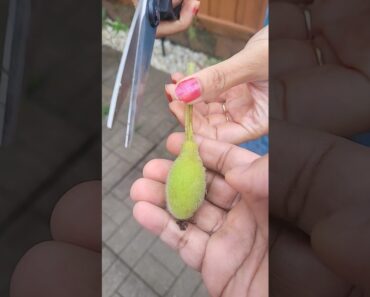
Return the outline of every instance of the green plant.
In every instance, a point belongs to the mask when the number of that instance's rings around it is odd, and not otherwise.
[[[193,216],[204,200],[206,189],[206,172],[201,159],[199,155],[197,143],[193,140],[192,117],[193,105],[186,105],[185,116],[185,133],[186,139],[182,146],[181,153],[174,162],[171,168],[167,179],[166,188],[166,197],[167,207],[169,211],[178,221],[180,229],[184,230],[186,227],[186,221]],[[194,72],[195,65],[193,63],[188,66],[188,75]]]
[[[197,40],[197,28],[196,30],[195,25],[194,27],[193,25],[189,27],[187,31],[188,37],[188,39],[192,42],[196,40]]]

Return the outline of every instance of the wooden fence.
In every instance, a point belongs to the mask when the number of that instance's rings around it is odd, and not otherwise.
[[[209,31],[226,36],[244,40],[248,40],[250,36],[261,28],[262,28],[267,5],[267,0],[201,0],[201,7],[198,15],[199,23],[205,27]],[[118,1],[124,4],[132,4],[131,0],[120,0]]]
[[[205,26],[207,30],[220,34],[245,40],[249,39],[250,35],[262,28],[267,6],[267,0],[201,0],[201,4],[200,11],[198,15],[200,23]]]

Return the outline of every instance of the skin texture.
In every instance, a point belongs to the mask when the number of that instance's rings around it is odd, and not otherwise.
[[[131,188],[131,197],[136,203],[133,211],[135,217],[140,224],[158,236],[166,243],[178,251],[185,263],[202,273],[204,282],[211,296],[264,296],[268,296],[267,271],[268,262],[267,251],[268,240],[267,225],[267,171],[260,172],[262,178],[259,183],[254,183],[254,178],[250,173],[252,168],[259,167],[258,163],[263,163],[267,168],[267,158],[260,158],[254,154],[231,144],[223,143],[198,136],[196,140],[199,146],[200,155],[207,169],[207,192],[206,199],[185,231],[181,231],[172,217],[165,209],[165,182],[173,161],[165,160],[152,160],[144,167],[144,178],[137,180]],[[168,150],[175,155],[179,155],[185,134],[177,133],[170,136],[167,143]],[[219,259],[228,259],[225,262]]]
[[[184,124],[184,116],[185,104],[178,100],[175,90],[179,83],[190,78],[196,78],[201,86],[201,96],[191,103],[194,105],[193,126],[196,133],[215,139],[235,144],[256,138],[268,132],[268,36],[268,28],[263,28],[250,39],[244,49],[236,55],[225,61],[187,77],[179,73],[172,74],[172,79],[175,83],[166,85],[166,94],[175,100],[169,105],[171,110],[182,124]],[[226,114],[222,108],[223,103],[226,109]]]
[[[135,202],[134,215],[138,222],[162,239],[167,244],[178,251],[185,263],[201,272],[205,284],[211,296],[256,296],[261,297],[268,296],[268,175],[268,156],[262,157],[231,144],[240,142],[257,137],[268,130],[267,80],[268,70],[268,30],[267,27],[253,37],[242,52],[226,61],[191,75],[199,81],[203,93],[193,104],[193,127],[201,158],[207,170],[207,194],[204,202],[195,214],[192,220],[185,232],[180,230],[172,217],[165,209],[165,181],[173,161],[163,160],[152,160],[145,166],[142,179],[136,180],[131,189],[131,197]],[[183,125],[185,120],[185,105],[176,98],[175,89],[179,82],[187,79],[180,72],[171,76],[174,83],[166,86],[166,94],[173,100],[170,106],[171,110]],[[173,134],[168,138],[167,147],[171,153],[178,155],[184,139],[184,134]],[[230,121],[227,120],[222,107],[223,102],[226,106]]]
[[[10,290],[10,297],[68,297],[72,296],[89,297],[97,297],[101,295],[101,182],[93,181],[80,184],[68,191],[58,202],[51,217],[51,232],[54,240],[40,243],[32,248],[20,259],[12,276]]]
[[[270,5],[271,82],[270,113],[272,151],[270,169],[271,174],[270,217],[270,287],[275,296],[334,296],[369,296],[370,268],[366,259],[370,258],[369,225],[365,213],[369,208],[369,149],[346,139],[350,135],[370,130],[370,104],[368,97],[370,90],[369,43],[367,42],[370,31],[368,24],[370,4],[367,0],[345,1],[313,1],[305,7],[312,13],[312,40],[308,40],[301,4],[308,1],[289,1],[272,1]],[[324,64],[319,67],[313,46],[322,49]]]

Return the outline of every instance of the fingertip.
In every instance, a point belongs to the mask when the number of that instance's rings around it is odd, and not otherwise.
[[[136,201],[141,200],[139,199],[142,186],[144,179],[145,178],[138,178],[132,185],[130,191],[130,196],[131,200]]]
[[[141,201],[136,203],[133,209],[133,215],[137,222],[149,231],[155,234],[155,235],[159,235],[162,231],[165,220],[168,219],[168,213],[164,210],[150,203],[143,201]]]
[[[182,144],[184,141],[185,136],[184,133],[180,132],[174,132],[176,133],[172,133],[167,139],[167,141],[166,145],[167,149],[171,154],[178,155],[181,149]]]
[[[171,77],[172,83],[175,84],[185,77],[182,73],[178,72],[176,72],[172,74]]]

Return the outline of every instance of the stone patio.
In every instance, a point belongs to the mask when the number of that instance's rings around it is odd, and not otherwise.
[[[200,274],[186,266],[176,252],[170,249],[157,238],[139,226],[132,216],[132,203],[129,196],[130,188],[134,180],[141,177],[143,167],[148,160],[155,158],[163,158],[174,159],[165,149],[166,139],[171,132],[183,130],[169,111],[168,104],[163,92],[164,84],[169,81],[169,75],[151,68],[144,101],[137,121],[136,130],[132,147],[128,149],[123,148],[123,142],[125,130],[125,119],[127,112],[127,102],[120,111],[112,130],[107,129],[105,125],[107,119],[103,118],[103,297],[149,297],[153,296],[182,297],[204,297],[209,295],[202,284]],[[104,46],[103,51],[103,110],[108,106],[121,53]]]

